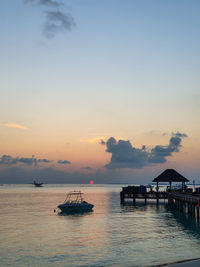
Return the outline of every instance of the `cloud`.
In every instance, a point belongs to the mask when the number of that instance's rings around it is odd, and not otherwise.
[[[82,167],[82,169],[86,170],[90,170],[89,171],[93,169],[89,166],[85,166],[87,167]]]
[[[66,160],[58,160],[57,163],[60,164],[71,164],[71,162]]]
[[[0,157],[0,165],[12,165],[20,163],[22,163],[26,165],[32,166],[36,166],[40,163],[49,163],[53,161],[45,158],[41,159],[35,158],[35,157],[33,154],[32,157],[13,157],[9,155],[2,155],[4,156]],[[58,160],[57,163],[60,164],[71,164],[71,162],[67,160]]]
[[[146,131],[145,135],[152,136],[165,136],[169,134],[171,134],[166,132],[162,133],[158,131],[152,130],[147,132]]]
[[[50,6],[54,7],[58,7],[62,5],[63,5],[63,3],[58,1],[50,0],[24,0],[25,3],[33,3],[35,2],[39,5]]]
[[[12,156],[8,155],[3,155],[0,159],[0,165],[12,165],[20,163],[22,163],[26,165],[33,166],[37,166],[39,162],[40,163],[50,163],[51,161],[47,159],[38,159],[34,157],[34,154],[31,158],[23,157],[20,158],[20,157],[13,158]]]
[[[1,124],[3,125],[10,128],[16,128],[24,130],[28,130],[27,129],[26,127],[16,123],[3,123],[5,124]]]
[[[179,138],[183,137],[184,139],[184,137],[188,137],[187,134],[178,132],[176,133],[172,133],[172,136],[177,137],[181,137]]]
[[[167,146],[162,146],[158,145],[154,147],[151,151],[151,153],[149,156],[149,162],[152,163],[165,163],[166,161],[166,157],[171,156],[173,152],[179,152],[181,145],[182,138],[188,137],[187,136],[186,134],[182,134],[178,132],[177,133],[173,133],[172,136],[169,141],[169,145]]]
[[[43,30],[45,37],[49,38],[53,38],[58,32],[62,32],[71,31],[71,30],[73,26],[74,28],[75,24],[73,17],[68,13],[64,12],[58,9],[62,6],[63,8],[64,6],[63,2],[52,0],[26,0],[23,2],[28,3],[35,3],[40,6],[44,6],[50,8],[50,10],[45,10],[45,15],[46,21],[45,21]]]
[[[186,136],[188,135],[177,132],[178,133],[173,133],[168,145],[166,146],[157,145],[153,148],[149,150],[144,146],[137,148],[133,147],[130,141],[120,140],[117,142],[115,138],[111,137],[107,140],[106,145],[107,149],[105,150],[112,155],[109,163],[104,166],[109,169],[128,168],[139,169],[149,165],[154,164],[164,163],[167,161],[167,157],[171,156],[173,152],[179,152],[181,145],[182,138],[188,137]]]
[[[106,143],[102,138],[99,142],[99,144],[104,145],[106,145]]]
[[[75,24],[73,19],[70,14],[68,14],[58,11],[46,11],[46,21],[44,27],[44,34],[47,38],[51,38],[55,36],[55,34],[59,31],[70,31]]]

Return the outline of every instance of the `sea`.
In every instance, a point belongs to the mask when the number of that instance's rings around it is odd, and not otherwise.
[[[143,201],[137,202],[136,207],[130,202],[120,206],[120,192],[123,185],[65,185],[54,185],[46,184],[40,188],[35,187],[31,185],[6,185],[0,186],[0,266],[118,266],[153,266],[196,258],[200,257],[200,225],[191,216],[172,210],[164,201],[157,206],[153,201],[145,206]],[[73,190],[81,190],[84,194],[84,199],[94,205],[93,213],[62,215],[57,212],[57,205],[63,203],[67,193]]]

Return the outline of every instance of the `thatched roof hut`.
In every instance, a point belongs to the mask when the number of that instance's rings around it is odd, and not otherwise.
[[[158,183],[161,182],[169,182],[170,186],[171,189],[171,186],[172,182],[182,182],[183,186],[185,182],[189,182],[189,180],[183,176],[173,169],[167,169],[163,172],[157,177],[153,180],[153,182],[157,182],[157,191],[158,189]]]
[[[189,182],[189,180],[183,176],[173,169],[167,169],[163,172],[157,177],[152,181],[154,182]]]

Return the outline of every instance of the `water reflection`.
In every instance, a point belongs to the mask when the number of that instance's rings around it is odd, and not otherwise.
[[[200,222],[199,222],[196,220],[190,215],[186,213],[182,212],[180,212],[176,209],[170,205],[166,205],[166,208],[171,214],[172,215],[165,218],[169,226],[173,217],[174,221],[175,220],[182,229],[183,231],[189,235],[191,235],[199,240],[200,236]]]
[[[71,264],[79,265],[79,259],[85,263],[85,266],[89,265],[92,259],[93,262],[102,260],[105,257],[107,249],[109,246],[109,232],[110,224],[108,221],[107,214],[110,214],[111,209],[110,200],[111,196],[110,192],[105,190],[106,189],[93,188],[93,190],[86,188],[85,187],[83,191],[84,195],[84,199],[88,202],[94,204],[94,210],[90,212],[86,212],[72,213],[68,214],[68,213],[59,212],[57,218],[61,219],[58,223],[60,228],[58,232],[58,238],[62,239],[62,243],[64,244],[62,251],[62,255],[67,255],[69,250],[72,254],[68,257],[68,261],[70,260]],[[58,260],[61,260],[60,256]]]
[[[128,216],[133,218],[134,221],[137,218],[143,216],[143,220],[145,220],[148,225],[148,228],[152,230],[154,233],[160,237],[163,235],[167,239],[180,238],[180,230],[182,233],[182,235],[188,235],[189,239],[191,236],[200,244],[200,223],[196,220],[190,215],[184,212],[180,212],[176,209],[170,205],[161,202],[158,206],[156,203],[152,203],[145,206],[142,202],[138,202],[135,206],[130,202],[123,205],[121,205],[121,213],[127,213]]]
[[[77,212],[79,211],[75,211],[73,212],[74,211],[68,212],[62,212],[62,211],[57,213],[58,216],[69,216],[78,217],[85,216],[89,215],[93,213],[93,209],[92,211],[89,211],[85,212],[87,211],[83,212],[85,211],[80,212],[82,211]]]
[[[120,206],[121,208],[121,212],[127,212],[136,211],[138,210],[145,211],[149,209],[158,210],[163,210],[163,209],[165,206],[166,205],[165,202],[160,202],[159,205],[155,202],[153,201],[149,203],[146,206],[142,201],[138,201],[136,205],[132,205],[134,204],[131,202],[126,202],[125,204],[121,204]]]

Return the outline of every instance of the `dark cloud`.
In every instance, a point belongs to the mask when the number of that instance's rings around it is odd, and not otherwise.
[[[21,163],[31,166],[31,165],[36,166],[39,164],[37,163],[50,163],[51,161],[47,159],[38,159],[34,157],[34,154],[31,158],[21,157],[22,158],[18,157],[14,158],[12,156],[8,155],[3,155],[0,159],[0,164],[9,165],[18,164],[16,163]]]
[[[149,162],[152,163],[165,163],[166,161],[166,157],[171,156],[173,152],[179,152],[181,145],[182,138],[188,137],[187,136],[186,134],[177,132],[178,133],[173,133],[172,136],[169,141],[169,145],[167,146],[161,146],[157,145],[156,147],[151,150],[151,154],[149,156]]]
[[[58,160],[57,163],[60,164],[71,164],[71,162],[66,160]]]
[[[106,143],[102,138],[99,143],[99,144],[104,145],[106,145]]]
[[[43,6],[50,8],[50,10],[45,10],[45,14],[46,20],[44,24],[44,35],[48,38],[53,38],[56,34],[57,32],[61,32],[70,31],[75,25],[75,23],[73,17],[68,13],[64,12],[58,9],[62,6],[63,9],[64,5],[62,2],[53,0],[26,0],[23,2],[28,3],[34,3],[38,5]]]
[[[178,133],[173,133],[168,145],[166,146],[157,145],[149,151],[145,146],[138,148],[133,147],[130,141],[120,140],[117,142],[115,138],[111,137],[106,143],[106,148],[107,146],[106,152],[111,153],[111,159],[109,163],[105,167],[109,169],[126,168],[133,168],[137,169],[153,164],[164,163],[167,161],[167,157],[171,156],[173,152],[179,152],[181,145],[182,138],[187,137],[187,135],[176,132]]]
[[[87,167],[82,167],[82,169],[87,170],[91,170],[93,169],[89,166],[85,166]]]
[[[12,165],[16,164],[21,163],[31,166],[37,166],[39,162],[40,163],[49,163],[53,161],[43,158],[45,159],[37,159],[33,154],[31,158],[25,157],[17,157],[15,158],[9,155],[2,155],[4,156],[0,157],[0,165]],[[60,164],[71,164],[71,162],[67,160],[58,160],[57,163]]]
[[[179,138],[183,137],[184,139],[184,137],[188,137],[187,134],[178,132],[176,133],[172,133],[172,136],[177,137],[181,137]]]
[[[140,149],[134,148],[129,141],[119,140],[118,142],[114,139],[116,138],[110,137],[106,143],[107,148],[106,151],[107,152],[112,154],[110,162],[106,165],[106,168],[112,168],[110,169],[121,168],[141,168],[148,164],[148,160],[147,153],[144,146]]]
[[[46,11],[46,21],[44,27],[44,33],[47,38],[51,38],[55,36],[55,34],[59,31],[70,31],[75,24],[73,19],[70,14],[68,14],[58,11]]]

